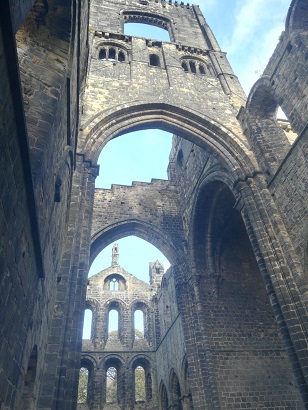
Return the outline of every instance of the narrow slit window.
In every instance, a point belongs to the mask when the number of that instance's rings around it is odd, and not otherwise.
[[[117,369],[114,367],[109,367],[106,372],[106,402],[109,403],[117,403]]]
[[[134,327],[135,339],[143,339],[144,337],[144,315],[143,311],[139,310],[136,310],[134,313]]]
[[[109,51],[108,60],[115,61],[116,59],[116,52],[115,48],[110,48]]]
[[[199,66],[199,71],[201,75],[205,75],[206,74],[204,66],[201,64]]]
[[[112,278],[114,279],[111,279],[109,286],[109,289],[112,291],[118,291],[119,289],[119,282],[116,278]]]
[[[118,316],[118,311],[114,309],[113,309],[109,311],[108,322],[108,339],[113,340],[119,339],[118,338],[118,324],[119,320]]]
[[[79,375],[78,392],[78,396],[77,403],[80,404],[85,404],[87,403],[88,395],[88,387],[89,373],[87,368],[82,367],[80,370]]]
[[[194,62],[192,61],[190,61],[189,66],[190,64],[190,69],[192,73],[196,73],[196,66]]]
[[[99,59],[104,60],[107,58],[106,52],[106,48],[105,50],[104,48],[100,50],[99,53]]]
[[[186,62],[182,62],[182,67],[185,72],[188,72],[188,67]]]
[[[146,395],[145,388],[145,372],[143,368],[144,367],[138,366],[135,370],[135,401],[138,402],[145,402]]]
[[[82,339],[91,339],[92,323],[92,312],[90,309],[86,309],[84,313],[84,318],[83,335]]]
[[[125,60],[125,55],[123,51],[119,51],[118,56],[118,61],[120,62],[124,62]]]

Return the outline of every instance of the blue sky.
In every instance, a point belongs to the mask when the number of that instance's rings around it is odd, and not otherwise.
[[[290,0],[200,0],[198,4],[220,45],[222,50],[227,52],[228,58],[235,73],[239,78],[247,95],[253,84],[260,76],[266,65],[269,58],[273,51],[284,28],[284,24]],[[150,182],[151,178],[167,178],[166,172],[171,144],[171,135],[157,130],[148,130],[122,136],[109,142],[103,150],[99,161],[100,165],[100,174],[96,182],[96,187],[110,188],[112,183],[130,185],[133,180]],[[168,261],[158,250],[140,239],[131,237],[119,240],[120,252],[120,264],[129,272],[146,281],[148,280],[148,262],[158,259],[168,267]],[[91,275],[109,266],[111,261],[111,244],[99,256],[92,266],[89,274]],[[129,32],[128,28],[133,28],[133,24],[126,24],[125,33],[152,38],[158,38],[152,26],[146,26],[141,33]]]

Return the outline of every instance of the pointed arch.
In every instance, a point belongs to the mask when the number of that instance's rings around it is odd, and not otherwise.
[[[102,111],[84,124],[80,136],[79,150],[89,159],[96,162],[103,147],[112,139],[133,131],[152,128],[157,128],[175,134],[215,153],[224,165],[240,177],[252,172],[256,167],[256,163],[253,158],[246,140],[239,125],[237,134],[226,127],[221,123],[201,113],[190,109],[168,104],[149,101],[134,101],[129,104],[119,105],[110,110]]]
[[[134,235],[150,243],[163,253],[164,253],[171,264],[178,260],[185,261],[184,252],[183,248],[174,242],[174,238],[161,231],[159,228],[139,220],[133,219],[129,220],[124,220],[106,227],[100,231],[96,232],[92,235],[91,246],[90,260],[91,264],[100,251],[111,243],[126,236]]]

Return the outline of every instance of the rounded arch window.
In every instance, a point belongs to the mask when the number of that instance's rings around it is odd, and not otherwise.
[[[156,54],[150,54],[149,58],[150,62],[150,65],[153,66],[160,67],[160,60],[158,55]]]
[[[205,75],[206,74],[204,66],[201,64],[199,64],[199,72],[201,75]]]
[[[118,56],[118,61],[120,62],[124,62],[125,60],[125,55],[123,51],[119,51]]]
[[[98,59],[101,60],[106,60],[116,62],[123,62],[127,61],[127,51],[122,48],[122,47],[114,45],[110,45],[106,44],[107,45],[103,45],[99,48],[98,55]]]
[[[183,68],[185,72],[186,72],[190,71],[188,70],[188,66],[186,62],[183,61],[181,65],[182,65],[182,69]]]
[[[191,72],[195,74],[196,72],[196,65],[194,61],[190,61],[189,64]]]
[[[99,59],[103,60],[106,59],[107,59],[107,53],[105,48],[101,48],[103,49],[100,49],[99,54]]]

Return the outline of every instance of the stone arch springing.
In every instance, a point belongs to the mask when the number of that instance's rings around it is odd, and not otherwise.
[[[38,356],[38,350],[36,345],[34,345],[29,359],[26,373],[24,377],[24,384],[21,399],[22,408],[25,410],[34,410],[36,406],[36,391],[35,386],[37,370]]]

